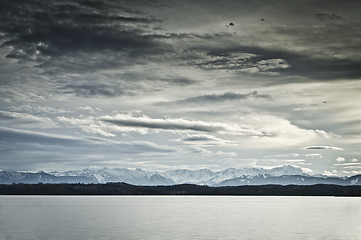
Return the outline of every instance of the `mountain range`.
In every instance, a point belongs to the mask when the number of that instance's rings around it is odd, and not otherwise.
[[[77,170],[62,172],[52,172],[46,173],[42,171],[34,173],[11,171],[0,171],[0,184],[24,183],[28,184],[41,183],[80,183],[89,184],[118,182],[122,182],[134,185],[152,186],[163,185],[192,184],[214,186],[227,186],[260,185],[274,184],[283,185],[303,185],[326,184],[333,184],[346,186],[349,185],[361,185],[361,175],[357,175],[350,177],[333,177],[321,175],[313,176],[304,173],[301,168],[287,165],[270,169],[258,168],[246,168],[240,169],[234,168],[230,168],[219,171],[214,171],[207,169],[194,170],[180,169],[161,172],[153,171],[147,171],[140,169],[114,168],[91,169]]]

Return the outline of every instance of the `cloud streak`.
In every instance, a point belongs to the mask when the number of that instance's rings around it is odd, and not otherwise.
[[[246,136],[259,136],[257,137],[270,136],[267,132],[262,131],[249,127],[245,126],[241,126],[237,124],[228,124],[216,122],[194,121],[181,118],[167,118],[163,119],[157,118],[151,118],[147,116],[135,117],[132,115],[123,114],[119,114],[114,117],[106,116],[100,118],[101,121],[113,125],[120,127],[124,127],[146,129],[151,130],[174,131],[190,131],[210,133],[215,133],[235,135]],[[129,129],[125,129],[124,131],[129,131]],[[118,131],[122,131],[122,129],[118,129]]]
[[[220,146],[229,145],[227,146],[234,145],[238,145],[236,144],[238,143],[227,140],[215,137],[216,136],[205,134],[188,134],[180,139],[174,140],[178,142],[183,142],[187,144],[201,145],[206,146]]]
[[[222,102],[233,101],[249,99],[271,99],[271,96],[266,94],[260,94],[256,91],[254,91],[249,93],[243,94],[231,92],[227,92],[222,94],[212,94],[204,95],[193,97],[178,101],[175,103],[181,103],[179,104],[186,103],[211,103]]]
[[[0,111],[0,119],[2,123],[6,123],[9,125],[21,126],[22,127],[31,128],[35,127],[40,128],[54,128],[56,127],[56,123],[51,119],[47,117],[34,116],[34,115],[26,113],[13,112],[7,111]]]
[[[308,146],[310,147],[306,147],[303,149],[308,150],[343,150],[342,148],[331,146]]]
[[[187,130],[205,132],[212,132],[225,131],[233,128],[225,124],[219,123],[209,123],[201,121],[192,121],[180,118],[178,119],[153,119],[146,116],[138,117],[134,117],[130,115],[124,115],[118,114],[117,116],[113,117],[106,116],[101,118],[102,121],[113,124],[119,126],[141,128],[155,129],[164,130]]]
[[[83,142],[80,138],[76,138],[76,137],[45,133],[41,132],[22,130],[15,129],[3,127],[0,127],[0,133],[1,138],[3,141],[21,143],[19,142],[28,143],[39,143],[47,145],[50,144],[50,145],[55,144],[67,145],[76,144]]]

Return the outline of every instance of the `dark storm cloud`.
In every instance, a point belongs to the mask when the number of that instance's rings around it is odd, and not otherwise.
[[[361,76],[361,65],[360,61],[339,57],[336,58],[313,55],[302,53],[292,52],[287,50],[275,49],[253,46],[251,47],[246,45],[242,46],[232,46],[230,43],[228,47],[196,46],[191,49],[195,52],[203,52],[206,57],[196,59],[192,59],[189,53],[190,59],[186,60],[186,64],[209,70],[231,70],[235,72],[239,72],[253,74],[260,74],[275,73],[286,76],[298,76],[307,78],[294,80],[297,81],[312,81],[313,79],[322,80],[359,79]],[[354,51],[359,48],[361,49],[361,45],[351,50],[352,46],[344,46],[349,51]],[[212,41],[221,40],[215,34]],[[278,83],[283,83],[278,79],[272,79]]]
[[[306,77],[309,79],[304,79],[304,81],[309,81],[313,79],[322,80],[356,79],[359,79],[361,76],[361,62],[356,60],[347,59],[347,57],[342,58],[342,57],[335,58],[331,57],[326,58],[322,56],[312,55],[297,53],[292,52],[283,50],[284,51],[276,50],[261,49],[256,51],[267,58],[274,58],[277,56],[285,60],[289,65],[287,68],[277,69],[278,72],[284,75],[293,76],[297,76]]]
[[[160,21],[152,18],[129,16],[122,16],[124,9],[119,4],[115,6],[111,1],[91,4],[86,1],[76,1],[65,3],[53,1],[20,1],[3,1],[0,10],[0,29],[3,33],[3,46],[9,46],[13,49],[6,57],[22,60],[36,61],[42,67],[76,71],[92,71],[99,68],[114,64],[114,58],[110,57],[110,61],[104,56],[98,60],[91,57],[100,53],[107,55],[113,52],[123,54],[117,55],[118,59],[122,57],[137,61],[137,57],[141,57],[148,54],[152,55],[163,51],[167,44],[157,42],[154,36],[146,33],[149,23],[156,23]],[[70,61],[73,63],[66,66],[65,61]],[[119,63],[124,64],[125,60]]]
[[[358,80],[361,76],[361,63],[345,59],[341,60],[323,59],[314,59],[305,57],[295,58],[288,62],[294,65],[293,67],[283,72],[291,75],[294,74],[300,76],[304,76],[309,77],[314,79],[325,80],[333,80],[354,79]]]
[[[68,2],[48,1],[4,0],[0,9],[0,29],[3,34],[3,45],[13,48],[7,56],[19,60],[36,62],[38,66],[51,73],[66,72],[92,72],[97,70],[153,62],[171,62],[177,64],[197,67],[208,70],[229,70],[252,74],[280,74],[290,76],[298,76],[322,80],[329,79],[358,79],[361,75],[360,57],[356,54],[361,47],[358,40],[361,36],[357,22],[350,19],[353,15],[344,17],[345,13],[339,9],[339,1],[322,1],[295,3],[284,1],[269,1],[264,6],[246,1],[228,1],[226,5],[215,1],[201,1],[178,3],[170,3],[166,1],[157,1],[153,3],[138,1],[84,1],[80,0]],[[287,11],[281,13],[275,8],[271,8],[267,20],[272,21],[289,19],[284,25],[278,23],[267,27],[255,26],[253,30],[241,31],[245,23],[232,21],[235,34],[222,31],[215,33],[198,33],[183,31],[179,32],[175,23],[173,33],[171,29],[165,30],[163,23],[170,17],[163,14],[187,4],[193,4],[197,7],[207,6],[207,11],[198,13],[200,17],[208,18],[215,13],[224,14],[230,12],[230,17],[240,13],[247,14],[258,9],[263,13],[266,6],[280,6]],[[310,46],[310,51],[298,51],[282,48],[282,42],[296,46]],[[277,36],[277,41],[270,48],[261,42],[267,36]],[[147,15],[146,7],[155,8],[159,19]],[[344,9],[354,9],[358,2],[349,0]],[[295,14],[294,19],[289,18],[293,9],[299,9],[300,13]],[[304,17],[309,15],[314,22],[307,22]],[[239,56],[240,52],[253,55],[247,57]],[[197,16],[193,16],[196,26],[204,22],[197,22]],[[175,84],[187,84],[190,82],[174,81]],[[245,37],[240,38],[236,35],[239,30]],[[328,6],[324,12],[320,11],[323,4]],[[184,12],[186,18],[193,13]],[[297,27],[302,21],[306,21],[301,27]],[[200,50],[206,56],[198,56]],[[312,27],[320,23],[322,27]],[[153,31],[158,28],[161,33]]]
[[[246,72],[254,75],[265,73],[275,73],[286,76],[299,76],[303,78],[293,81],[311,81],[310,79],[324,80],[357,79],[361,77],[360,54],[361,45],[359,40],[361,37],[359,12],[361,8],[360,1],[350,1],[342,4],[338,1],[326,1],[322,0],[312,1],[274,1],[270,0],[261,4],[256,2],[244,1],[229,1],[223,5],[215,1],[196,1],[196,5],[207,6],[207,13],[219,14],[226,13],[225,18],[234,18],[235,25],[232,29],[232,34],[230,31],[198,35],[199,40],[186,51],[202,52],[206,57],[201,57],[195,53],[193,58],[187,59],[187,64],[208,70],[228,70]],[[287,66],[281,64],[269,67],[257,64],[261,61],[267,61],[273,59],[282,59]],[[239,57],[239,53],[255,54],[248,58]],[[256,22],[261,16],[268,20],[261,23]],[[254,18],[254,22],[247,21]],[[272,80],[279,82],[279,78]]]

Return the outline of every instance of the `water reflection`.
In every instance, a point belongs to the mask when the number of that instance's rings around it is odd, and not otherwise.
[[[359,222],[361,218],[361,198],[307,197],[271,197],[259,196],[255,197],[195,196],[0,196],[0,239],[14,240],[33,239],[90,239],[110,239],[122,239],[126,240],[141,239],[234,239],[361,239],[361,228]]]

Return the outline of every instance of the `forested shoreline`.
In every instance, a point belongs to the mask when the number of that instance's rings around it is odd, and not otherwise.
[[[22,184],[0,185],[0,195],[217,195],[252,196],[256,195],[265,196],[361,196],[361,186],[346,186],[321,184],[308,186],[302,185],[286,185],[288,186],[276,185],[246,186],[213,187],[187,184],[169,186],[137,186],[124,183],[92,184],[43,184]]]

